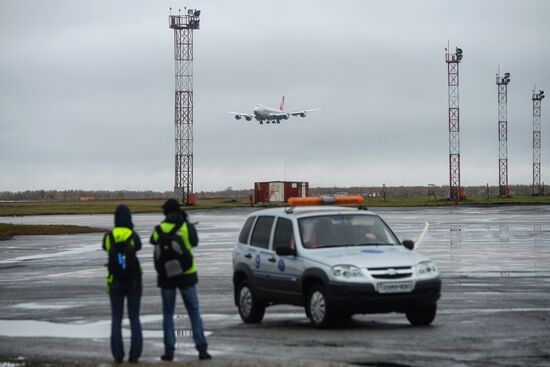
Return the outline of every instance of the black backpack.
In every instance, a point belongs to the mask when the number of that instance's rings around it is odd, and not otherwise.
[[[183,224],[179,225],[175,225],[171,232],[165,233],[162,231],[160,226],[156,226],[155,230],[159,234],[159,238],[155,247],[154,252],[155,267],[160,277],[166,279],[172,279],[184,275],[184,273],[192,267],[193,263],[193,256],[186,246],[182,237],[176,234]]]
[[[131,243],[133,236],[132,234],[124,241],[116,243],[112,232],[108,234],[111,246],[109,250],[108,269],[113,278],[113,282],[121,282],[128,283],[140,277],[140,270],[134,246]]]

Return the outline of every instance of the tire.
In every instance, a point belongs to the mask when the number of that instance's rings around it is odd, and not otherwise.
[[[406,312],[406,316],[408,320],[412,325],[417,326],[425,326],[431,324],[435,318],[437,309],[436,304],[431,305],[412,308]]]
[[[306,301],[306,313],[314,326],[320,328],[332,326],[334,321],[334,311],[328,300],[325,288],[321,285],[316,285],[311,288],[308,294]]]
[[[239,285],[237,289],[237,305],[240,316],[244,323],[260,323],[264,317],[265,311],[265,305],[257,301],[254,292],[248,282],[249,281],[242,281]]]

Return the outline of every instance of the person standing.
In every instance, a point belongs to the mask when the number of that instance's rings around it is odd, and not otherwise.
[[[160,359],[167,361],[172,361],[174,357],[176,339],[173,320],[176,296],[176,290],[179,290],[188,313],[192,327],[193,337],[199,360],[211,359],[211,355],[207,351],[208,346],[200,313],[198,298],[195,285],[198,281],[197,270],[191,248],[198,246],[198,237],[194,225],[188,221],[187,214],[181,209],[177,200],[169,199],[161,206],[166,219],[154,228],[149,242],[155,246],[154,253],[155,266],[158,275],[157,280],[161,293],[163,308],[164,353]]]
[[[137,233],[133,231],[133,226],[130,209],[125,205],[121,204],[116,207],[114,215],[115,228],[104,235],[102,247],[108,253],[107,292],[110,298],[112,315],[111,332],[111,350],[116,363],[122,363],[124,358],[124,349],[122,337],[122,321],[124,306],[124,300],[126,297],[131,330],[131,345],[129,357],[129,363],[137,363],[142,351],[142,331],[139,316],[142,291],[142,270],[136,253],[141,249],[142,243]]]

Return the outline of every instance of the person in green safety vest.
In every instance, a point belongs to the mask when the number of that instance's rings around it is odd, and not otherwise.
[[[155,227],[150,239],[150,243],[155,246],[154,254],[155,266],[158,275],[157,284],[161,291],[163,310],[164,352],[160,359],[167,361],[172,361],[174,357],[176,339],[173,320],[177,288],[181,295],[191,322],[193,336],[199,359],[203,360],[212,358],[207,351],[208,345],[204,333],[203,324],[200,313],[198,298],[195,286],[198,282],[197,269],[193,256],[192,248],[198,246],[198,236],[194,225],[188,221],[188,216],[181,208],[177,200],[169,199],[161,206],[166,219]]]
[[[142,351],[142,331],[139,316],[142,291],[142,270],[136,254],[143,246],[137,233],[133,231],[133,225],[129,208],[122,204],[117,206],[114,215],[115,228],[104,235],[102,247],[108,253],[107,292],[110,298],[112,315],[111,332],[111,350],[116,363],[122,363],[124,356],[124,350],[121,330],[124,305],[124,299],[127,298],[129,318],[131,329],[131,344],[129,358],[129,363],[137,363]]]

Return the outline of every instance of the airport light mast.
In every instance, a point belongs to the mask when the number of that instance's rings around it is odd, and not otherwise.
[[[499,150],[499,197],[509,197],[508,161],[507,152],[508,154],[507,143],[507,87],[510,80],[510,73],[505,73],[503,78],[500,75],[500,70],[496,77],[496,81],[498,92],[498,128]]]
[[[176,195],[181,198],[183,205],[192,205],[196,202],[193,193],[193,31],[199,29],[200,23],[200,10],[192,9],[184,9],[184,14],[169,15],[169,27],[174,30],[175,85],[175,185],[174,190]]]
[[[459,101],[459,64],[463,57],[463,52],[461,48],[456,48],[456,52],[451,54],[446,47],[445,52],[446,62],[448,66],[448,113],[449,135],[449,163],[450,195],[450,200],[457,202],[464,197],[461,187],[460,164],[460,124]]]
[[[532,99],[533,103],[533,175],[532,196],[539,196],[544,195],[544,188],[541,182],[541,102],[544,97],[544,91],[540,90],[537,94],[533,89]]]

